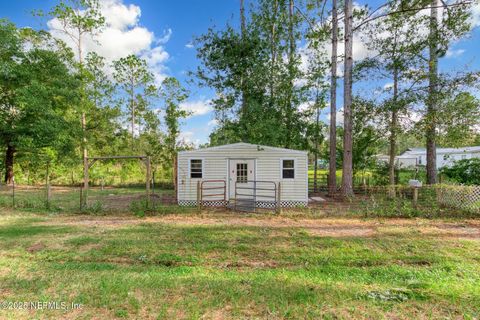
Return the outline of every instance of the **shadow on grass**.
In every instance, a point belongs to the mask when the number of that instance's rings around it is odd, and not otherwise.
[[[0,239],[11,240],[18,238],[22,238],[40,235],[50,235],[48,236],[64,234],[71,232],[76,228],[71,227],[59,226],[55,226],[33,225],[25,223],[14,223],[16,222],[6,225],[0,227]]]

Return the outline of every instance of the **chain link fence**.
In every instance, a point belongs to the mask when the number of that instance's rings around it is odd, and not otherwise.
[[[76,213],[102,214],[127,212],[142,215],[149,213],[177,213],[187,211],[195,211],[197,208],[182,207],[177,205],[172,181],[158,180],[153,180],[148,198],[145,185],[117,185],[113,186],[93,185],[89,188],[87,196],[87,204],[82,207],[81,200],[85,193],[80,185],[69,186],[49,185],[0,185],[0,208],[20,209],[24,211],[41,212]],[[413,217],[417,216],[430,217],[440,216],[461,217],[480,217],[480,186],[467,186],[444,184],[416,188],[407,186],[364,186],[355,189],[355,197],[349,198],[326,198],[321,202],[311,203],[307,210],[335,215],[340,214],[351,214],[359,216],[366,216]]]
[[[41,212],[81,213],[104,214],[113,213],[132,212],[140,215],[150,212],[167,212],[177,206],[173,183],[170,181],[153,179],[148,193],[145,184],[130,184],[118,185],[92,184],[86,192],[82,185],[65,186],[59,185],[19,185],[15,184],[5,185],[0,185],[0,208],[19,209],[24,211]]]
[[[463,186],[439,184],[437,185],[417,187],[403,186],[386,186],[366,187],[357,189],[354,197],[346,199],[334,199],[318,205],[326,210],[341,212],[349,212],[356,215],[367,216],[410,217],[414,217],[418,216],[425,217],[447,216],[452,217],[475,217],[480,216],[480,186]]]

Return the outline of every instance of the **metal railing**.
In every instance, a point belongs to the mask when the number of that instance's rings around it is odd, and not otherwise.
[[[198,199],[198,205],[201,209],[206,204],[210,206],[226,206],[226,180],[203,180],[205,181],[199,182],[199,186],[198,190],[199,194],[197,195]]]
[[[235,181],[235,192],[234,209],[237,211],[256,212],[256,209],[261,208],[272,208],[276,209],[278,207],[277,190],[277,186],[275,182],[271,181],[266,181],[248,180],[244,182]]]

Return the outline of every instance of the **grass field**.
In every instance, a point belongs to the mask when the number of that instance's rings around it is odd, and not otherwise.
[[[473,220],[377,219],[333,218],[315,219],[214,213],[155,216],[141,219],[130,216],[40,215],[2,209],[0,224],[0,302],[33,301],[53,301],[80,304],[81,308],[73,310],[0,310],[0,319],[98,319],[121,318],[144,319],[183,319],[266,318],[270,319],[405,318],[461,318],[474,319],[480,317],[480,222]]]

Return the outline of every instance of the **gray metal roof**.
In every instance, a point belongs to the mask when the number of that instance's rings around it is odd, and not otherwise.
[[[480,146],[470,146],[472,147],[451,148],[437,148],[436,150],[437,154],[443,154],[464,153],[475,153],[480,152]],[[426,154],[426,149],[424,148],[410,148],[401,155],[405,155],[412,154],[421,155]]]

